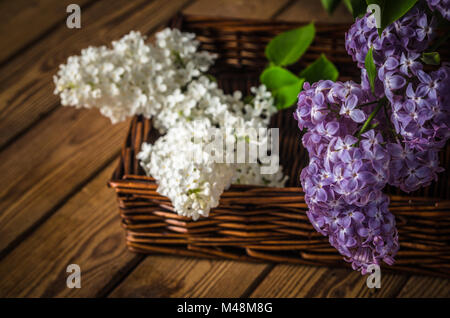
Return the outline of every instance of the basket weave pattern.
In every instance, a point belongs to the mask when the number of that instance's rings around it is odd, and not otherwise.
[[[143,142],[154,142],[160,135],[152,129],[151,121],[140,116],[133,119],[121,155],[120,162],[109,184],[116,190],[122,224],[126,232],[129,250],[141,253],[164,253],[205,257],[217,257],[239,260],[285,262],[315,265],[349,266],[329,243],[327,239],[314,230],[306,215],[307,208],[299,180],[300,172],[307,162],[307,155],[301,145],[299,132],[291,108],[277,113],[272,119],[271,126],[280,128],[280,163],[289,179],[285,188],[233,185],[222,194],[219,206],[211,211],[209,217],[194,221],[176,214],[169,199],[158,194],[154,179],[145,175],[136,158]],[[407,197],[390,189],[391,197],[390,209],[396,217],[401,246],[396,264],[388,269],[406,272],[436,275],[450,277],[450,201],[444,200],[449,197],[448,175],[441,175],[439,182]],[[264,54],[264,47],[273,36],[299,24],[286,23],[207,19],[199,17],[176,17],[172,25],[186,31],[195,32],[202,44],[202,49],[220,54],[213,71],[223,91],[230,92],[238,89],[247,93],[250,87],[258,84],[258,76],[267,63]],[[335,25],[318,25],[315,40],[297,68],[312,62],[323,52],[338,66],[342,80],[359,79],[359,71],[344,49],[344,33],[349,26]],[[446,167],[450,155],[449,146],[441,157],[441,164]]]

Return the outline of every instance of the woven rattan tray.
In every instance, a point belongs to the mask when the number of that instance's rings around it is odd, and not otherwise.
[[[138,116],[133,119],[116,169],[109,184],[117,193],[120,214],[130,250],[141,253],[164,253],[205,257],[218,257],[238,260],[284,262],[315,265],[349,266],[329,243],[327,239],[316,232],[310,224],[306,215],[307,208],[299,180],[299,173],[307,162],[307,157],[302,147],[296,121],[292,118],[293,108],[280,112],[272,118],[271,127],[280,127],[280,156],[284,171],[290,177],[286,188],[279,188],[233,185],[221,195],[220,206],[212,210],[209,217],[195,221],[179,216],[174,212],[170,200],[156,193],[157,186],[152,178],[146,176],[136,159],[142,142],[153,142],[158,136],[148,120]],[[439,181],[424,189],[406,196],[388,189],[391,194],[390,209],[396,217],[401,246],[396,263],[390,270],[450,277],[450,195],[449,176],[447,172],[441,174]],[[221,88],[228,93],[237,89],[248,92],[251,86],[258,84],[258,76],[266,64],[264,49],[267,42],[278,33],[299,25],[290,23],[216,19],[185,16],[179,16],[172,21],[172,25],[186,31],[195,32],[202,44],[202,49],[218,53],[219,58],[213,70]],[[300,68],[324,53],[339,67],[341,80],[353,79],[358,82],[359,72],[344,48],[344,34],[349,25],[320,25],[316,26],[316,39],[296,68]],[[441,164],[447,168],[450,157],[450,146],[441,155]]]

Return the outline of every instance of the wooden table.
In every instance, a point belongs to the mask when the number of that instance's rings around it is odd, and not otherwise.
[[[81,29],[67,29],[66,24],[66,6],[75,1],[47,0],[2,0],[0,4],[0,167],[2,186],[0,190],[0,296],[7,297],[232,297],[353,297],[450,297],[450,280],[412,275],[383,274],[381,290],[371,290],[366,287],[366,278],[351,270],[321,267],[249,263],[224,260],[215,260],[155,255],[145,257],[128,252],[119,220],[114,192],[106,186],[127,131],[128,122],[113,125],[96,111],[82,110],[60,106],[58,98],[53,93],[52,78],[59,64],[89,45],[107,44],[131,30],[138,30],[150,36],[180,10],[190,14],[299,21],[329,19],[320,7],[319,1],[259,0],[170,0],[105,1],[77,0],[81,7]],[[67,266],[73,262],[81,267],[81,289],[66,288]],[[350,22],[351,18],[342,6],[332,20],[336,22]]]

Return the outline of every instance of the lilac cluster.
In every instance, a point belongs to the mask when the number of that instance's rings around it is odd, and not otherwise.
[[[400,19],[389,25],[385,28],[380,37],[376,25],[375,16],[372,14],[367,14],[362,18],[357,18],[355,22],[346,34],[346,47],[347,51],[358,64],[359,68],[364,68],[366,54],[372,46],[373,50],[374,61],[377,67],[383,69],[383,72],[389,72],[389,57],[400,57],[404,54],[402,61],[407,68],[415,68],[418,66],[414,62],[419,55],[430,43],[435,38],[436,34],[437,19],[434,17],[429,17],[423,9],[423,3],[419,3]]]
[[[450,0],[427,0],[428,5],[431,10],[434,11],[436,10],[440,12],[440,13],[445,19],[450,20]]]
[[[328,81],[319,81],[311,86],[305,82],[304,89],[299,95],[298,109],[294,114],[300,129],[308,128],[303,137],[303,145],[308,150],[310,158],[309,165],[301,172],[301,180],[305,193],[305,200],[309,206],[308,217],[318,232],[329,237],[330,244],[336,248],[354,268],[360,270],[364,273],[370,264],[379,264],[381,260],[391,265],[399,246],[394,216],[388,210],[389,198],[381,192],[388,180],[389,154],[383,146],[383,136],[372,129],[362,134],[360,142],[354,136],[374,106],[368,105],[362,109],[357,106],[372,102],[373,98],[359,85],[353,82],[344,83]]]
[[[445,145],[450,136],[450,65],[444,63],[435,71],[426,71],[420,57],[436,37],[437,11],[447,20],[450,0],[422,0],[403,17],[385,28],[380,37],[372,14],[357,20],[346,35],[346,49],[361,69],[361,84],[320,81],[312,85],[305,83],[303,91],[299,94],[297,110],[294,114],[301,130],[307,129],[302,141],[310,156],[309,165],[301,172],[301,180],[305,193],[305,199],[309,207],[308,216],[317,231],[328,236],[331,244],[357,269],[364,273],[370,264],[378,264],[381,260],[391,265],[399,248],[394,216],[388,210],[389,198],[381,192],[387,183],[408,192],[414,191],[431,183],[443,169],[439,165],[438,153]],[[365,58],[371,47],[377,74],[372,92],[365,67]]]
[[[428,74],[421,70],[417,71],[417,77],[409,81],[402,91],[403,95],[394,95],[391,104],[390,119],[398,136],[396,142],[388,145],[391,155],[396,159],[391,162],[392,174],[389,181],[390,184],[398,187],[406,192],[414,191],[424,186],[429,185],[432,181],[437,179],[437,173],[444,170],[439,166],[438,153],[445,145],[450,136],[449,124],[450,120],[449,106],[450,102],[450,67],[444,65],[437,71]]]
[[[409,157],[415,160],[407,160],[407,155],[398,156],[391,166],[393,173],[388,180],[390,184],[398,187],[407,192],[413,191],[427,185],[436,178],[436,174],[443,170],[434,161],[430,163],[429,158],[437,158],[437,153],[445,144],[449,137],[449,129],[448,125],[450,119],[448,107],[449,95],[450,68],[446,65],[441,66],[439,70],[429,73],[425,72],[419,58],[435,37],[436,33],[436,19],[434,15],[427,14],[425,1],[420,2],[402,18],[390,25],[378,36],[373,15],[368,15],[356,21],[346,36],[346,47],[348,52],[362,69],[362,84],[365,89],[369,88],[367,74],[364,68],[364,58],[369,48],[373,47],[374,61],[378,71],[378,75],[375,82],[375,95],[379,98],[386,97],[390,102],[390,107],[386,110],[394,128],[387,142],[397,144],[392,146],[397,150],[400,146],[404,153],[410,153]],[[431,9],[450,8],[450,1],[427,1]]]

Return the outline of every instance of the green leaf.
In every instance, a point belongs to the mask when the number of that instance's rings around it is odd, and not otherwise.
[[[424,52],[422,55],[421,60],[425,63],[431,65],[439,65],[440,63],[440,56],[438,52]]]
[[[373,47],[371,47],[367,53],[365,59],[365,66],[369,80],[372,92],[373,94],[374,92],[374,84],[376,76],[377,75],[376,68],[373,58]]]
[[[274,94],[275,100],[275,104],[277,108],[279,110],[287,108],[293,105],[296,101],[304,83],[305,79],[301,78],[296,83],[286,86],[283,87],[277,90]]]
[[[380,6],[381,14],[381,23],[379,31],[381,33],[384,28],[400,18],[405,14],[415,5],[418,0],[388,0],[390,1],[382,0],[367,0],[368,5],[372,4],[376,4]]]
[[[366,0],[344,0],[344,2],[348,9],[352,14],[354,18],[361,17],[366,13],[366,9],[367,5],[365,1]]]
[[[315,28],[313,23],[296,29],[284,32],[278,35],[270,41],[265,50],[265,53],[268,60],[276,65],[283,66],[289,65],[295,63],[305,52],[313,41],[315,34]]]
[[[261,75],[260,74],[260,79],[261,83],[265,85],[272,93],[276,91],[282,87],[294,84],[299,81],[299,77],[298,77],[290,71],[278,66],[273,66],[265,69]]]
[[[291,72],[281,67],[277,66],[273,66],[265,69],[261,75],[260,78],[261,83],[265,85],[271,92],[275,100],[275,104],[278,109],[282,109],[290,106],[295,103],[299,92],[300,92],[303,85],[304,79],[298,77]]]
[[[306,81],[313,83],[323,79],[324,80],[329,80],[336,81],[339,75],[338,71],[334,64],[328,60],[324,54],[320,54],[322,55],[317,59],[300,73],[300,77],[305,78]]]
[[[321,0],[323,6],[330,15],[332,14],[340,3],[340,0]]]

